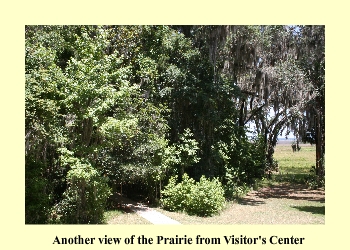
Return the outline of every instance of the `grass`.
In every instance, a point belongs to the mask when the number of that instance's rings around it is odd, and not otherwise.
[[[274,175],[273,176],[272,181],[282,182],[305,183],[305,179],[310,175],[310,171],[315,164],[316,152],[315,145],[305,144],[300,144],[301,148],[300,151],[294,152],[292,150],[291,145],[287,144],[276,145],[274,156],[275,160],[277,160],[279,167],[279,173]]]
[[[275,149],[274,157],[278,162],[281,173],[297,174],[301,174],[308,173],[311,167],[315,165],[315,158],[316,150],[314,145],[312,146],[309,144],[301,144],[301,150],[293,153],[290,145],[286,144],[277,145]]]
[[[300,200],[294,200],[275,198],[271,198],[268,202],[263,200],[256,201],[256,204],[249,204],[238,202],[233,202],[227,203],[226,207],[220,214],[210,217],[206,217],[190,216],[184,213],[176,212],[170,212],[156,207],[157,211],[179,222],[184,225],[209,224],[222,225],[245,224],[251,224],[255,225],[260,224],[324,224],[325,218],[324,212],[325,210],[325,204],[320,202]]]
[[[293,153],[291,146],[291,144],[278,144],[275,148],[274,159],[278,162],[279,168],[279,172],[272,175],[270,179],[264,178],[261,180],[256,180],[254,186],[253,185],[254,190],[264,187],[286,182],[289,183],[305,184],[311,173],[310,171],[315,164],[316,152],[315,145],[305,144],[300,144],[301,150]]]
[[[313,200],[290,198],[283,198],[273,197],[268,199],[252,198],[248,197],[234,201],[227,202],[225,207],[221,213],[211,217],[204,217],[192,216],[179,212],[171,212],[158,208],[153,208],[157,211],[183,224],[214,224],[218,225],[223,224],[316,224],[324,224],[325,216],[325,203]],[[315,147],[308,144],[301,144],[301,151],[293,153],[291,145],[286,144],[276,145],[274,157],[278,162],[279,166],[279,173],[272,175],[272,179],[266,179],[256,184],[256,188],[259,188],[284,182],[293,183],[305,183],[305,179],[310,173],[311,168],[315,165]],[[150,224],[149,222],[134,213],[128,213],[120,211],[108,211],[105,216],[109,224]]]
[[[123,211],[119,210],[109,210],[105,212],[104,215],[104,219],[105,221],[109,221],[115,217],[120,216],[123,214]]]
[[[137,213],[130,212],[126,212],[122,210],[109,210],[111,211],[107,211],[104,213],[105,223],[108,224],[121,224],[138,225],[143,224],[147,225],[151,224],[150,222],[136,214]]]

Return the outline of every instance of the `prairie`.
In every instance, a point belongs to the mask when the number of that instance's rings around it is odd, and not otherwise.
[[[315,145],[305,144],[300,144],[300,151],[294,152],[292,151],[291,142],[287,143],[282,143],[276,145],[274,156],[275,160],[277,160],[279,168],[279,173],[273,176],[273,179],[277,181],[285,181],[292,182],[303,183],[305,179],[311,172],[313,166],[315,166],[316,152]]]

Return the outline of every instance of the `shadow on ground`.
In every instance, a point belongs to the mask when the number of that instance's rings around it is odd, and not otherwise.
[[[115,193],[110,197],[109,198],[109,209],[115,209],[123,211],[126,213],[135,213],[141,211],[146,211],[149,209],[147,205],[143,204],[144,203],[134,201],[126,197],[119,193]]]
[[[246,195],[246,197],[238,199],[237,202],[237,203],[241,205],[256,206],[262,205],[266,203],[265,201],[261,199],[256,199],[258,198],[254,197],[254,194],[250,193]]]
[[[324,189],[320,189],[314,190],[308,189],[305,185],[301,184],[289,184],[283,183],[285,184],[270,185],[272,186],[262,188],[256,191],[252,191],[248,193],[245,197],[239,199],[237,202],[241,205],[257,206],[265,204],[267,199],[271,198],[286,199],[301,200],[310,201],[314,201],[322,203],[325,203],[325,193]],[[295,207],[301,210],[302,209],[309,209],[306,207]],[[319,207],[315,207],[314,210],[318,211]],[[311,210],[313,208],[308,208]]]
[[[325,206],[293,206],[291,207],[300,210],[298,211],[309,212],[313,214],[318,214],[325,215]]]
[[[263,199],[274,198],[281,198],[299,200],[318,201],[324,203],[325,199],[325,193],[324,189],[311,190],[306,187],[305,185],[301,184],[284,184],[282,185],[274,185],[269,187],[263,188],[256,192],[256,196]]]

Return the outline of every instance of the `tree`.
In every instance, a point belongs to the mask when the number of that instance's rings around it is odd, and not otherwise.
[[[64,83],[64,76],[61,70],[56,64],[56,53],[57,44],[63,43],[61,37],[56,35],[55,29],[48,27],[30,27],[26,26],[26,32],[25,77],[26,81],[25,88],[25,151],[26,157],[25,172],[26,208],[25,212],[26,218],[26,223],[45,223],[49,212],[49,209],[53,202],[60,198],[61,188],[64,189],[58,180],[63,177],[64,173],[57,162],[56,148],[67,140],[64,134],[64,129],[61,125],[62,112],[63,108],[62,102],[64,95],[61,90]]]
[[[301,67],[304,71],[312,87],[309,92],[309,94],[315,96],[308,104],[300,131],[303,136],[304,140],[316,144],[316,173],[320,178],[324,178],[325,172],[325,164],[324,160],[325,154],[325,26],[305,26],[300,27],[302,36],[300,43],[299,59]]]
[[[234,82],[240,88],[240,94],[236,95],[237,100],[236,107],[239,112],[238,124],[242,127],[250,123],[254,123],[257,135],[263,135],[266,145],[266,156],[268,165],[273,165],[273,154],[278,135],[287,128],[287,135],[291,131],[295,133],[298,139],[303,136],[308,127],[305,115],[310,116],[310,106],[316,107],[313,103],[318,102],[318,109],[322,111],[322,99],[324,103],[324,95],[316,93],[321,92],[324,84],[321,79],[325,75],[322,71],[322,54],[324,57],[324,46],[322,47],[324,43],[324,36],[304,31],[305,27],[287,26],[215,26],[207,29],[207,36],[211,37],[208,43],[210,57],[214,68],[214,74],[218,75],[216,79],[224,78]],[[308,60],[308,66],[319,69],[319,72],[311,71],[300,64]],[[312,48],[312,44],[318,44],[317,52]],[[311,66],[310,60],[315,62],[318,66]],[[314,55],[318,55],[318,62],[316,62]],[[314,79],[309,79],[312,73]],[[317,151],[322,152],[321,147]],[[315,27],[311,29],[320,30]],[[315,79],[319,80],[316,84]]]

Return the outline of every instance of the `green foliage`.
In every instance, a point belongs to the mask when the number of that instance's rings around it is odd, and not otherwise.
[[[195,163],[199,162],[200,158],[196,155],[199,149],[198,147],[198,143],[195,139],[191,138],[193,137],[193,133],[191,132],[189,128],[188,128],[184,130],[183,134],[180,134],[179,139],[179,143],[174,144],[176,145],[177,164],[180,166],[181,170],[181,174],[183,174],[185,168],[190,166],[194,164]]]
[[[316,175],[316,170],[315,166],[312,166],[311,171],[310,169],[310,173],[305,179],[305,181],[309,188],[311,189],[324,188],[325,186],[325,177],[323,176]]]
[[[170,178],[167,186],[165,186],[165,189],[161,191],[163,197],[161,202],[164,208],[169,210],[172,211],[186,211],[187,206],[188,206],[191,194],[192,188],[195,184],[195,181],[186,174],[185,173],[182,177],[182,182],[178,183],[177,182],[177,176],[173,176]]]
[[[63,164],[70,164],[71,168],[67,174],[67,181],[68,187],[64,193],[63,198],[54,208],[51,215],[51,223],[77,224],[97,224],[103,222],[103,216],[107,199],[111,195],[110,190],[107,184],[107,179],[100,176],[99,172],[88,163],[84,163],[80,160],[71,156],[67,150],[65,150],[65,154],[61,158]]]
[[[193,185],[191,192],[190,201],[186,210],[190,214],[194,214],[202,216],[210,216],[219,212],[223,208],[225,201],[224,193],[224,189],[222,188],[221,184],[217,178],[215,178],[211,181],[202,176],[199,182],[198,181],[194,187]]]
[[[223,162],[224,167],[223,172],[223,183],[225,191],[225,196],[229,199],[231,199],[239,197],[246,193],[249,188],[254,182],[255,179],[259,179],[263,177],[266,164],[265,155],[265,145],[263,139],[260,137],[253,138],[249,140],[245,137],[241,137],[239,140],[233,139],[230,144],[223,142],[222,141],[216,144],[218,152],[216,159],[218,163]]]
[[[239,183],[241,184],[229,182],[224,186],[225,193],[225,197],[229,200],[235,200],[243,197],[251,190],[252,186],[245,183]]]
[[[215,178],[212,180],[207,179],[203,176],[201,177],[199,182],[195,182],[192,178],[189,178],[187,174],[184,174],[182,178],[182,182],[176,184],[177,177],[171,177],[168,184],[162,192],[164,197],[162,200],[163,207],[171,211],[185,211],[189,214],[192,214],[202,216],[210,216],[219,212],[223,208],[225,201],[224,195],[224,191],[222,187],[220,182]]]
[[[43,224],[47,222],[47,218],[49,211],[51,202],[51,198],[48,192],[47,187],[49,183],[47,179],[43,176],[43,172],[44,166],[40,162],[36,162],[31,160],[27,160],[26,164],[25,173],[25,209],[25,224]]]

